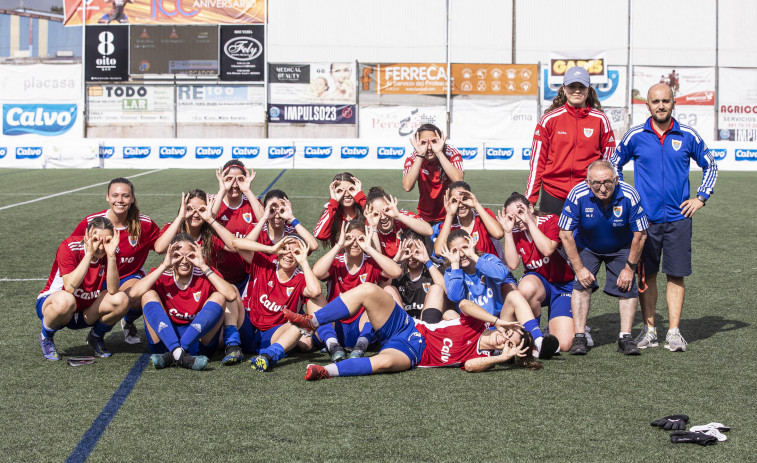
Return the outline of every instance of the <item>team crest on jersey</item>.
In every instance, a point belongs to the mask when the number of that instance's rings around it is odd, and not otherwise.
[[[198,292],[194,292],[193,295],[195,301],[198,302],[200,301],[201,293],[199,290]]]
[[[679,150],[682,144],[682,141],[680,140],[672,140],[671,144],[674,150],[677,151]]]
[[[592,136],[594,129],[590,128],[584,128],[583,131],[585,136],[588,138]]]
[[[289,288],[286,288],[287,297],[290,297],[292,294],[294,290],[295,289],[291,287],[287,287]]]
[[[473,241],[474,244],[477,244],[479,240],[479,234],[477,231],[471,233],[471,237]]]
[[[359,277],[361,283],[365,283],[367,278],[367,274],[361,274]]]
[[[623,208],[622,205],[618,205],[613,207],[613,214],[615,217],[620,218],[623,212]]]
[[[431,283],[425,282],[426,283],[422,283],[422,287],[425,293],[428,293],[429,289],[430,289]]]
[[[242,214],[243,219],[248,223],[251,223],[252,218],[252,214],[248,212]]]
[[[128,238],[129,243],[132,247],[136,247],[138,243],[138,237],[134,237],[130,236]]]

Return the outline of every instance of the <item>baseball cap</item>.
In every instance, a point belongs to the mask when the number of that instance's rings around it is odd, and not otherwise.
[[[590,85],[590,77],[586,69],[582,67],[578,66],[574,66],[566,71],[564,75],[564,80],[563,85],[567,86],[573,83],[580,83],[587,87],[591,86]]]

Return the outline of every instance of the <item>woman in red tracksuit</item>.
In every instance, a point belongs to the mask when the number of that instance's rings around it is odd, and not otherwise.
[[[553,103],[536,126],[531,152],[530,171],[525,195],[535,206],[541,190],[541,198],[539,210],[544,213],[560,215],[565,200],[571,189],[586,178],[588,165],[592,162],[599,159],[609,160],[615,149],[615,139],[609,120],[601,110],[601,105],[595,90],[591,87],[588,73],[583,67],[574,67],[566,71],[563,85]]]

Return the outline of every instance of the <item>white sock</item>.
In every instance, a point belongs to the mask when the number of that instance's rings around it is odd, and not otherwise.
[[[543,337],[540,337],[534,340],[534,346],[535,346],[537,351],[540,353],[543,340]]]
[[[333,364],[329,364],[324,367],[329,374],[330,377],[338,377],[339,375],[338,369],[336,363],[331,363]]]
[[[678,327],[670,329],[669,329],[668,333],[673,335],[678,334],[680,334],[680,331]]]
[[[180,347],[177,347],[179,348],[175,348],[172,352],[172,355],[174,359],[174,360],[178,361],[180,358],[183,351],[184,350]]]
[[[631,333],[625,332],[620,332],[619,335],[619,339],[623,337],[625,335],[629,335],[630,337]]]
[[[365,337],[362,336],[357,339],[356,344],[353,350],[360,350],[365,351],[369,347],[370,341]]]
[[[326,339],[325,343],[326,345],[327,351],[331,351],[331,350],[334,346],[338,345],[338,343],[337,339],[332,337],[333,338],[330,338]]]

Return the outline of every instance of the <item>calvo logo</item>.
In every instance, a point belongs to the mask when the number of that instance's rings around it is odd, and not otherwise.
[[[514,152],[514,148],[494,147],[486,147],[486,159],[499,159],[504,160],[512,158]]]
[[[735,157],[736,161],[757,161],[757,149],[735,149]]]
[[[268,158],[290,158],[294,156],[295,152],[295,148],[292,146],[269,146],[268,153]]]
[[[222,155],[224,150],[223,147],[217,146],[197,146],[195,149],[195,157],[199,159],[204,158],[217,158]]]
[[[32,159],[41,157],[43,151],[42,147],[16,147],[16,159]]]
[[[187,147],[183,146],[159,146],[159,158],[180,158],[184,157],[187,153]]]
[[[726,158],[727,153],[727,149],[721,148],[719,149],[709,149],[712,154],[714,159],[717,160],[722,160]]]
[[[474,159],[478,154],[478,150],[480,150],[476,147],[459,147],[457,148],[460,153],[463,160],[469,160]]]
[[[149,156],[151,152],[151,148],[148,146],[124,146],[122,151],[122,155],[124,159],[140,158],[145,158]]]
[[[530,160],[531,158],[531,152],[532,154],[531,148],[522,148],[522,160]]]
[[[405,147],[377,147],[377,157],[380,159],[398,159],[404,157],[405,153]]]
[[[77,104],[3,104],[3,134],[11,136],[29,134],[48,136],[57,136],[65,133],[72,128],[77,118]]]
[[[115,153],[115,147],[111,146],[106,146],[103,145],[99,146],[99,157],[103,159],[107,159],[112,157]]]
[[[234,146],[231,148],[232,158],[237,159],[243,158],[244,159],[254,158],[258,156],[260,152],[260,146]]]
[[[369,148],[366,146],[342,146],[341,149],[341,158],[365,158],[369,152]]]
[[[326,158],[331,156],[333,152],[333,147],[329,146],[304,146],[304,158]]]

